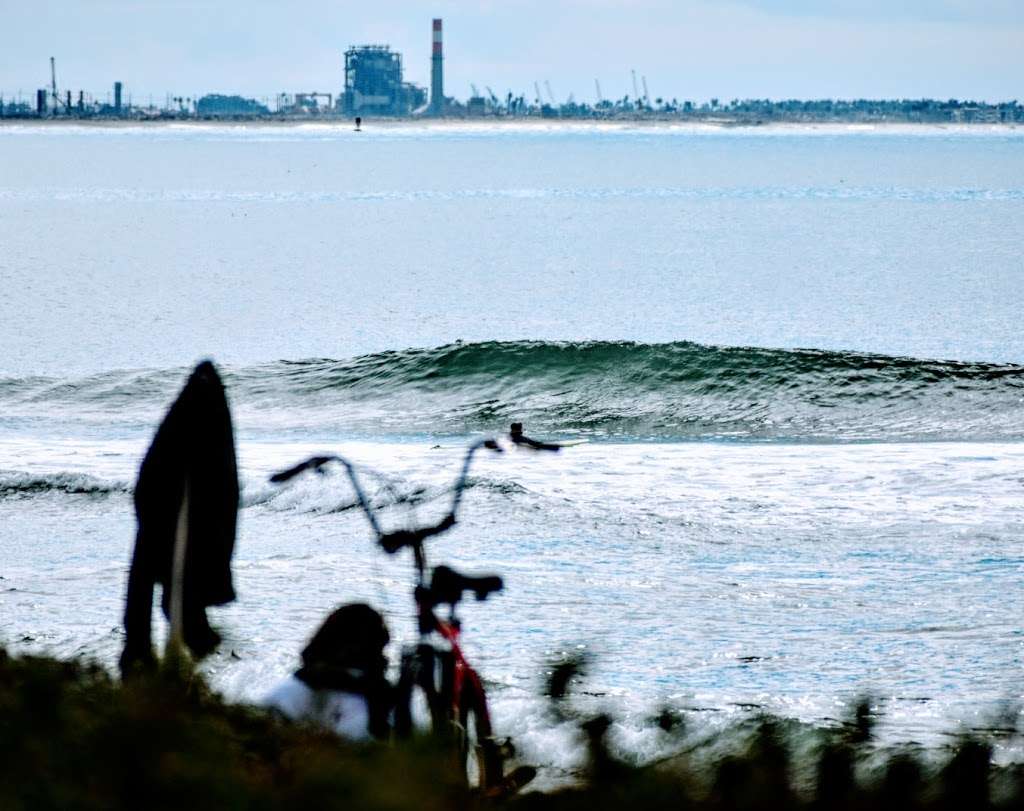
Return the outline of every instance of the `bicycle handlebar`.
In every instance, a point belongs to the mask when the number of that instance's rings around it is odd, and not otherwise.
[[[281,484],[309,469],[318,469],[324,464],[338,458],[333,456],[314,456],[292,467],[274,474],[270,476],[269,481],[276,484]]]
[[[380,546],[389,554],[393,554],[406,547],[418,549],[427,538],[445,532],[456,524],[456,514],[461,502],[462,492],[465,488],[473,456],[479,449],[484,448],[497,452],[503,451],[494,439],[490,438],[476,441],[467,449],[459,476],[453,488],[454,494],[449,511],[439,523],[425,527],[383,532],[356,474],[354,466],[341,455],[324,455],[312,457],[292,467],[274,474],[269,478],[272,483],[281,484],[308,470],[320,471],[323,466],[331,462],[338,462],[343,466],[353,487],[359,504],[368,520]]]

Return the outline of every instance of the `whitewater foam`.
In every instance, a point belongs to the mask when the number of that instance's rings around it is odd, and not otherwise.
[[[105,496],[113,494],[131,492],[127,482],[106,480],[88,474],[68,472],[60,472],[48,474],[36,474],[20,471],[0,470],[0,499],[57,493],[76,495]]]

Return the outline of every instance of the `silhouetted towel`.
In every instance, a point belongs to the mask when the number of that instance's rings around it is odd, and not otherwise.
[[[188,481],[188,542],[186,547],[183,610],[185,643],[198,658],[214,650],[220,639],[207,622],[204,608],[235,600],[230,564],[235,540],[239,491],[232,422],[223,384],[213,364],[206,360],[198,365],[162,422],[143,461],[135,490],[135,506],[138,528],[129,580],[125,614],[126,641],[120,664],[124,673],[135,663],[152,663],[151,616],[154,583],[163,585],[162,607],[169,618],[174,543],[179,511]]]

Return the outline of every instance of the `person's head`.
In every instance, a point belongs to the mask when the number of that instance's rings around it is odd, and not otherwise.
[[[383,673],[388,663],[383,652],[390,639],[383,617],[368,605],[361,603],[343,605],[330,614],[317,631],[301,653],[304,668],[348,668],[361,670],[366,674]]]
[[[523,424],[520,422],[515,422],[511,424],[510,435],[515,436],[521,436],[523,433]]]

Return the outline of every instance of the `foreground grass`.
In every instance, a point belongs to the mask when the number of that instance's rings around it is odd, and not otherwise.
[[[398,747],[351,746],[326,733],[279,721],[252,707],[226,704],[199,681],[168,675],[139,678],[122,685],[97,666],[42,658],[10,657],[0,649],[0,809],[186,809],[471,809],[491,804],[466,791],[456,780],[447,755],[425,740]],[[656,767],[634,768],[616,761],[603,745],[609,719],[593,717],[581,725],[581,737],[589,742],[591,767],[581,785],[555,792],[526,794],[505,803],[529,811],[572,809],[944,809],[1024,808],[1024,768],[991,766],[988,743],[964,738],[939,761],[927,765],[908,754],[869,756],[870,723],[863,711],[841,730],[815,732],[816,745],[794,757],[789,724],[769,718],[734,733],[735,741],[713,759],[685,753]]]
[[[46,809],[279,809],[292,808],[441,809],[465,806],[468,799],[458,785],[438,778],[450,772],[426,746],[395,748],[345,746],[333,735],[278,721],[255,708],[226,704],[197,680],[189,684],[168,675],[139,678],[122,685],[98,667],[40,658],[10,658],[0,649],[0,808],[6,811]]]

